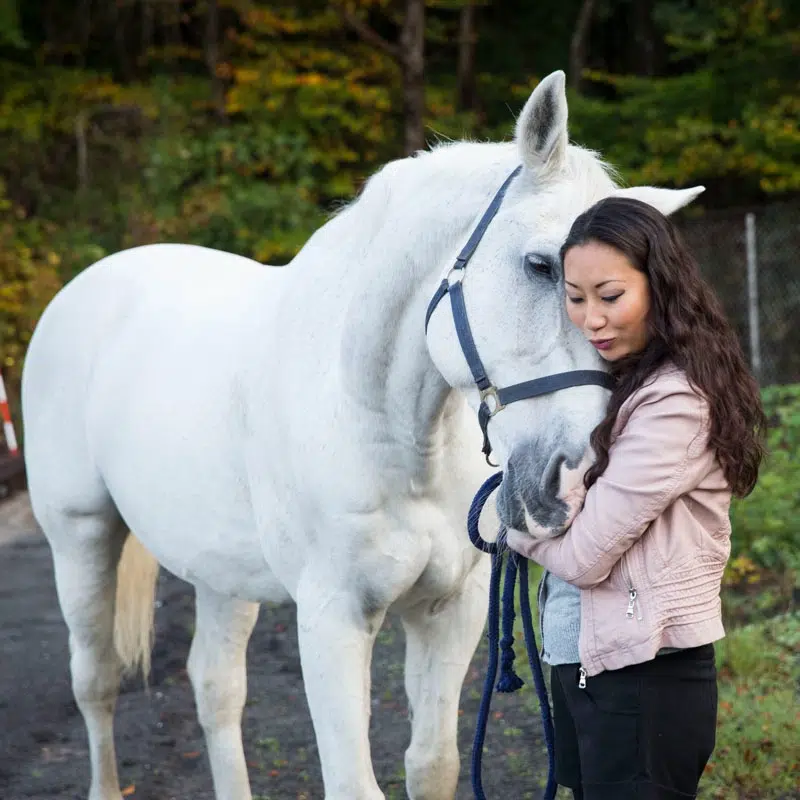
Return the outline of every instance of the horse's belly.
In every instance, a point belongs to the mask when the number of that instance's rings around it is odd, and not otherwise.
[[[158,403],[153,405],[150,390],[124,386],[120,380],[103,387],[104,402],[97,404],[91,417],[92,450],[107,489],[127,524],[168,570],[193,583],[201,581],[217,591],[254,600],[281,601],[288,594],[266,562],[250,497],[250,482],[245,466],[242,440],[235,413],[191,385],[171,383],[166,377],[162,382],[143,381],[143,386],[157,386]]]
[[[292,599],[288,590],[277,577],[264,558],[254,531],[238,531],[229,527],[221,534],[215,530],[194,529],[194,535],[187,536],[179,531],[163,530],[156,523],[140,536],[162,565],[175,575],[193,584],[201,583],[222,594],[255,602],[283,603]]]
[[[224,482],[215,486],[205,480],[201,470],[192,472],[188,459],[183,479],[168,476],[154,466],[137,474],[107,470],[106,482],[110,493],[125,522],[164,567],[177,576],[193,584],[202,583],[223,594],[260,602],[282,602],[290,599],[289,593],[265,560],[255,523],[247,507],[237,499],[235,487],[230,483],[226,492]],[[212,470],[212,477],[220,478],[219,470]]]

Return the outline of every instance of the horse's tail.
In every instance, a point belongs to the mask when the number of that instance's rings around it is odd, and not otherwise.
[[[159,565],[155,558],[131,532],[127,538],[118,564],[114,630],[114,644],[126,673],[133,673],[140,669],[146,682],[149,676],[154,626],[155,591]]]

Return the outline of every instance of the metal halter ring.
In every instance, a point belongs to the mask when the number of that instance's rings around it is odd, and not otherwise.
[[[480,390],[480,400],[486,407],[490,417],[492,417],[505,407],[500,398],[498,389],[493,385],[491,385],[484,389]]]

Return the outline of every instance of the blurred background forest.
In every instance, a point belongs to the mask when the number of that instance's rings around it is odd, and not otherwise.
[[[27,342],[42,309],[61,285],[108,252],[155,241],[186,241],[228,250],[274,264],[286,264],[330,212],[351,198],[378,165],[448,138],[509,139],[516,114],[538,80],[556,68],[568,73],[571,138],[604,154],[628,183],[654,183],[676,187],[702,183],[708,191],[678,219],[731,316],[762,385],[771,426],[769,459],[753,496],[733,505],[734,551],[726,579],[725,616],[739,627],[720,651],[722,692],[719,759],[710,780],[713,797],[782,797],[797,784],[796,714],[793,698],[800,631],[796,613],[800,567],[800,92],[800,2],[792,0],[235,0],[0,0],[0,363],[18,421],[18,383]]]
[[[788,0],[385,0],[0,0],[0,244],[2,364],[13,388],[33,321],[57,286],[106,253],[149,241],[180,240],[231,250],[268,263],[285,264],[335,205],[352,197],[364,179],[381,163],[445,138],[509,138],[515,115],[538,79],[555,69],[566,69],[570,87],[570,131],[574,140],[603,152],[629,183],[704,184],[709,188],[696,209],[714,209],[718,234],[706,260],[719,254],[715,246],[743,238],[745,208],[769,209],[777,227],[775,247],[787,254],[798,246],[794,200],[800,195],[800,70],[800,4]],[[745,336],[744,262],[730,269],[739,249],[713,268],[726,273],[728,306]],[[786,276],[778,274],[770,304],[779,303],[776,352],[797,328],[785,322],[797,310],[798,274],[793,266],[794,299],[786,301]],[[800,379],[800,365],[786,356],[768,382]],[[701,246],[710,244],[705,229],[690,228]]]

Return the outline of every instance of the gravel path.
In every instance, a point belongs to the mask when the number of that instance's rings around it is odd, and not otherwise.
[[[74,800],[87,797],[88,763],[84,728],[70,691],[66,629],[57,604],[49,550],[31,515],[26,493],[18,493],[0,504],[0,797],[4,800]],[[132,800],[213,800],[210,775],[185,666],[193,623],[192,587],[164,572],[159,583],[153,670],[149,692],[134,682],[123,686],[115,719],[121,784]],[[248,648],[249,698],[244,717],[244,740],[254,795],[261,800],[307,800],[324,797],[311,721],[303,692],[293,607],[264,607]],[[510,696],[495,695],[484,764],[484,784],[489,799],[518,800],[540,797],[546,761],[530,680],[521,692]],[[375,652],[371,741],[376,774],[388,800],[405,797],[402,756],[409,737],[407,704],[403,686],[404,636],[398,620],[389,618],[381,632]],[[462,754],[462,776],[457,798],[472,798],[469,781],[469,754],[485,664],[485,647],[475,657],[463,691],[459,744]]]

